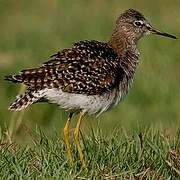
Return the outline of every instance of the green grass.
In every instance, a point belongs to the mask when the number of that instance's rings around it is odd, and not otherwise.
[[[86,170],[80,170],[80,164],[77,153],[75,148],[73,148],[75,162],[72,168],[67,163],[67,158],[66,158],[62,140],[58,138],[59,136],[55,131],[53,137],[49,138],[39,130],[36,130],[33,135],[29,132],[30,139],[28,145],[19,145],[15,143],[10,144],[4,141],[1,142],[0,159],[0,179],[7,179],[66,179],[125,179],[177,179],[180,174],[179,167],[180,169],[180,144],[179,140],[180,136],[180,131],[174,132],[173,136],[165,132],[160,132],[153,129],[145,130],[139,134],[135,133],[128,134],[123,128],[113,131],[109,137],[98,131],[96,132],[92,131],[90,136],[83,136],[83,141],[86,158],[89,164]]]
[[[180,68],[180,50],[179,40],[172,40],[155,36],[147,37],[140,41],[139,46],[141,57],[134,84],[128,95],[122,103],[111,111],[103,114],[100,118],[89,117],[84,120],[82,126],[86,155],[89,162],[88,171],[80,171],[78,161],[71,169],[67,164],[62,141],[61,132],[68,115],[54,105],[38,104],[32,106],[22,113],[13,113],[8,111],[8,107],[18,93],[21,86],[3,81],[3,76],[20,71],[21,69],[34,67],[47,60],[50,55],[64,48],[71,47],[73,42],[86,39],[95,39],[101,41],[108,41],[116,18],[124,9],[135,8],[144,13],[154,27],[180,37],[180,17],[179,10],[180,4],[179,0],[170,1],[166,0],[146,1],[93,0],[89,1],[77,0],[76,3],[69,0],[48,0],[27,2],[22,0],[17,1],[9,0],[0,2],[0,20],[1,24],[0,33],[0,135],[1,142],[0,147],[0,179],[13,179],[42,178],[57,178],[62,177],[69,179],[76,176],[90,179],[94,177],[98,179],[118,177],[126,179],[150,179],[154,176],[154,179],[178,179],[180,148],[180,139],[179,135],[180,123]],[[75,148],[75,159],[79,160]],[[74,119],[71,126],[74,127],[76,122]],[[138,137],[142,133],[142,140]]]

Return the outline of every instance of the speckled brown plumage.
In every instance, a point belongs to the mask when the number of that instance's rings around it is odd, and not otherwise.
[[[101,94],[107,91],[109,91],[113,88],[118,85],[123,76],[124,72],[120,64],[120,60],[117,54],[113,50],[107,43],[101,43],[97,41],[82,41],[74,44],[73,48],[70,49],[66,49],[51,56],[48,62],[44,63],[41,67],[32,69],[23,70],[20,74],[13,76],[5,77],[9,80],[14,80],[12,81],[22,83],[33,89],[54,88],[61,88],[65,92],[83,94],[92,95]]]

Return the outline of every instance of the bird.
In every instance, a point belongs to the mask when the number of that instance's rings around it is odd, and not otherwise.
[[[137,46],[140,39],[144,36],[152,34],[168,37],[173,39],[177,39],[175,36],[158,30],[152,26],[142,13],[134,9],[128,9],[119,15],[116,21],[115,26],[109,41],[105,42],[100,42],[96,40],[85,40],[74,43],[71,48],[63,49],[49,57],[49,59],[38,67],[34,68],[25,69],[14,75],[5,76],[5,80],[26,85],[26,89],[25,92],[17,96],[14,102],[10,105],[9,109],[13,111],[20,111],[28,107],[33,104],[40,102],[47,102],[56,104],[70,113],[64,127],[63,132],[66,153],[67,153],[68,161],[72,166],[74,159],[72,153],[71,143],[69,141],[69,131],[71,120],[74,114],[79,114],[76,126],[74,130],[74,140],[79,156],[82,167],[86,167],[86,162],[80,140],[80,128],[82,120],[86,114],[94,115],[98,116],[118,105],[127,94],[132,85],[137,67],[139,63],[139,58],[140,54]]]

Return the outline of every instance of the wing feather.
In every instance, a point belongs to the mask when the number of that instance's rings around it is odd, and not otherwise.
[[[30,87],[41,88],[60,88],[64,91],[70,93],[75,93],[91,95],[100,94],[110,90],[117,85],[122,78],[124,73],[122,68],[120,67],[119,58],[115,52],[105,43],[101,43],[96,41],[83,41],[74,44],[73,48],[69,49],[66,49],[51,56],[49,60],[37,68],[31,69],[22,70],[19,75],[7,76],[6,80],[23,83]]]

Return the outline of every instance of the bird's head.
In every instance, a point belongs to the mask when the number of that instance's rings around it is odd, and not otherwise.
[[[152,27],[151,25],[141,13],[133,9],[128,9],[130,10],[127,10],[123,13],[121,14],[117,20],[116,25],[116,31],[125,31],[123,32],[127,34],[126,38],[127,37],[133,38],[136,42],[137,41],[142,37],[145,35],[154,34],[163,36],[171,38],[176,39],[176,37],[170,34],[162,32]]]

